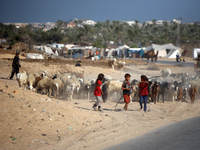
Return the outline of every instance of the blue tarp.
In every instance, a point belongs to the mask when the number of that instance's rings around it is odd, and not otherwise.
[[[75,59],[83,58],[83,53],[75,53],[73,56],[74,60]]]
[[[131,52],[140,51],[142,49],[134,48],[129,48],[129,49]]]

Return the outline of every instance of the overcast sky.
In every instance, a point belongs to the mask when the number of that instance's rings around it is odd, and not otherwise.
[[[140,22],[147,21],[154,19],[159,20],[171,20],[174,18],[185,18],[189,22],[193,22],[200,21],[200,0],[0,0],[0,7],[1,5],[0,14],[0,22],[30,22],[28,23],[37,22],[55,22],[58,20],[65,20],[67,21],[74,18],[81,19],[90,19],[95,21],[118,20],[139,20]]]

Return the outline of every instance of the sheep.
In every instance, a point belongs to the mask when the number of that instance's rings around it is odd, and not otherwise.
[[[41,76],[37,76],[36,78],[35,76],[35,87],[36,87],[39,81],[43,79]]]
[[[160,83],[159,82],[160,92],[158,94],[158,102],[159,100],[160,94],[162,97],[162,102],[164,103],[165,100],[172,100],[174,102],[176,96],[177,98],[177,92],[175,86],[170,82],[165,82],[167,81]]]
[[[65,89],[65,93],[67,97],[68,95],[68,98],[66,99],[71,100],[73,99],[73,94],[75,90],[76,86],[76,85],[72,79],[68,79],[70,80],[67,80],[65,84],[66,84]]]
[[[63,74],[62,74],[59,72],[58,71],[56,75],[58,76],[56,77],[63,78]]]
[[[88,100],[90,98],[90,94],[89,93],[91,88],[91,84],[89,80],[87,80],[83,81],[83,82],[81,90],[83,94],[84,99],[86,96]]]
[[[198,91],[198,88],[195,86],[193,86],[189,88],[189,94],[191,101],[191,103],[194,103],[195,98]]]
[[[33,88],[34,85],[35,87],[35,76],[33,74],[29,74],[28,77],[27,81],[28,79],[28,84],[31,91]]]
[[[76,95],[75,94],[76,98],[77,98],[80,91],[81,85],[81,83],[83,81],[79,80],[76,76],[71,76],[70,80],[75,84],[75,87],[74,91]],[[81,81],[81,82],[80,82],[80,81]]]
[[[36,73],[39,74],[41,77],[43,73],[44,74],[45,71],[40,70]]]
[[[61,78],[64,77],[72,78],[70,77],[72,76],[71,73],[63,73]]]
[[[111,58],[113,59],[108,60],[108,63],[109,67],[113,69],[114,71],[114,67],[116,60],[116,58]]]
[[[104,79],[108,80],[112,80],[112,77],[110,75],[104,74]]]
[[[43,71],[39,70],[35,75],[39,76],[38,75],[38,73],[41,77],[46,78],[47,77],[52,78],[54,76],[52,74],[46,71]]]
[[[122,95],[122,91],[121,88],[123,83],[121,81],[115,80],[108,80],[107,84],[108,86],[108,92],[109,96],[110,94],[115,92],[120,94],[121,95]],[[115,93],[115,97],[116,99],[116,95]]]
[[[132,104],[133,100],[139,101],[139,93],[138,82],[139,84],[138,80],[135,80],[135,79],[131,81],[132,91],[130,95],[130,100],[132,101],[130,101]]]
[[[95,84],[96,80],[95,79],[91,79],[90,81],[91,85]]]
[[[53,75],[50,73],[46,71],[45,71],[40,75],[44,78],[48,78],[46,77],[50,78],[53,78]]]
[[[46,71],[45,72],[45,76],[50,77],[48,78],[53,78],[53,75],[50,73]]]
[[[52,84],[53,79],[49,78],[45,78],[41,80],[40,80],[37,85],[35,89],[33,90],[37,92],[40,88],[42,91],[42,93],[45,89],[46,91],[46,93],[50,96],[51,96],[51,92]]]
[[[161,71],[162,77],[169,77],[171,74],[171,70],[169,69],[165,69]]]
[[[117,63],[118,69],[122,69],[125,65],[125,62],[119,61],[117,61]]]
[[[39,77],[40,76],[44,78],[46,75],[46,71],[39,70],[37,73],[34,74],[37,75],[37,77],[39,73]]]
[[[76,76],[77,78],[81,78],[84,79],[84,73],[77,73]]]
[[[80,84],[79,80],[73,80],[76,86],[75,88],[75,92],[78,94],[81,87],[81,82]]]
[[[90,97],[91,99],[95,98],[94,95],[94,91],[96,86],[95,81],[96,83],[96,79],[91,79],[90,82],[91,87],[90,88]]]
[[[102,97],[104,104],[107,100],[108,96],[108,84],[105,82],[103,82],[102,89],[103,95],[102,93]]]
[[[74,80],[78,80],[79,79],[75,76],[71,76],[70,79]]]
[[[64,85],[61,79],[57,78],[53,80],[52,84],[52,88],[54,92],[54,97],[56,97],[56,99],[59,95],[60,97],[64,88]]]
[[[34,76],[36,77],[40,77],[42,76],[38,73],[35,73]]]
[[[61,79],[63,81],[64,85],[65,89],[66,87],[66,82],[71,79],[67,76],[63,76]]]
[[[81,87],[83,85],[84,81],[84,79],[82,78],[78,78],[79,83],[80,81]]]
[[[26,71],[21,72],[23,73],[18,73],[17,76],[17,80],[19,84],[19,88],[23,87],[21,86],[24,85],[24,87],[25,91],[26,90],[27,82],[27,76]]]

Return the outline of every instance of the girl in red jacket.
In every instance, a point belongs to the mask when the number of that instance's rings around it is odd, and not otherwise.
[[[93,109],[96,110],[97,105],[98,107],[98,111],[101,111],[101,103],[102,99],[101,95],[102,91],[102,81],[104,78],[104,74],[100,73],[98,76],[98,77],[95,83],[96,87],[95,88],[94,94],[96,98],[96,100],[97,100],[93,106]]]
[[[148,82],[148,78],[144,75],[141,76],[141,81],[138,85],[138,86],[140,90],[140,104],[141,108],[139,109],[142,109],[143,108],[142,104],[144,103],[144,110],[146,113],[147,107],[147,103],[148,91],[148,87],[149,83]]]

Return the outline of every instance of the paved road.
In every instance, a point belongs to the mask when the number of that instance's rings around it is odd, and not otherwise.
[[[144,135],[125,142],[119,145],[114,146],[106,149],[107,150],[199,150],[200,148],[200,117],[196,117],[196,118],[189,119],[184,121],[175,123],[158,129],[152,131]]]
[[[173,61],[159,60],[156,62],[160,64],[175,65],[182,65],[186,67],[194,67],[194,63],[196,62],[176,62],[175,60]]]

